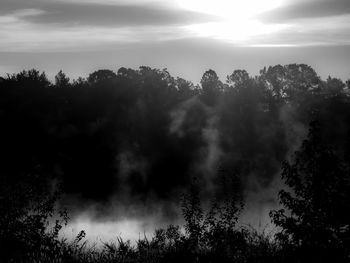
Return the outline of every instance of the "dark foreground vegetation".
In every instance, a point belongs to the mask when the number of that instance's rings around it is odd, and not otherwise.
[[[44,74],[34,70],[26,71],[0,78],[0,150],[1,154],[0,177],[0,262],[292,262],[350,262],[350,107],[349,84],[330,77],[324,81],[308,65],[292,65],[264,68],[257,77],[250,77],[245,70],[235,70],[223,84],[212,70],[205,72],[200,84],[196,86],[181,78],[173,78],[167,71],[142,67],[138,70],[120,68],[117,73],[104,69],[93,73],[87,78],[71,81],[60,71],[55,78],[55,83],[51,83]],[[181,199],[182,214],[185,220],[184,231],[178,226],[171,225],[165,229],[157,229],[152,237],[138,240],[135,245],[123,240],[96,248],[87,246],[84,230],[72,241],[59,239],[59,232],[69,219],[67,212],[62,208],[61,197],[76,196],[90,202],[104,203],[113,195],[126,202],[137,202],[152,193],[156,200],[171,200],[179,192],[183,193]],[[246,179],[250,174],[263,187],[267,187],[276,175],[281,176],[284,183],[278,197],[283,209],[270,212],[271,221],[276,225],[277,233],[270,235],[236,224],[244,208],[245,190],[249,187]],[[213,149],[220,149],[220,154],[211,154]]]

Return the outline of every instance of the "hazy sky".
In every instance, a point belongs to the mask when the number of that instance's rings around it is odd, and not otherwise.
[[[105,68],[116,70],[122,66],[136,68],[141,65],[147,65],[159,68],[168,68],[171,73],[198,82],[203,72],[212,67],[222,77],[238,68],[246,69],[252,74],[256,74],[264,65],[284,64],[297,62],[310,64],[323,78],[330,74],[345,80],[350,78],[350,0],[344,0],[163,0],[0,0],[0,74],[34,67],[47,72],[51,77],[61,69],[73,77],[84,76],[96,69]]]

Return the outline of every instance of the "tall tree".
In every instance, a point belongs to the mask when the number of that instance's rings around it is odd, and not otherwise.
[[[61,88],[66,88],[70,86],[70,80],[62,70],[60,70],[55,77],[55,86]]]
[[[279,239],[293,245],[296,250],[306,261],[311,262],[310,260],[319,260],[316,262],[328,262],[332,259],[337,262],[341,262],[347,258],[350,254],[349,246],[350,228],[349,228],[350,216],[348,212],[350,205],[350,193],[349,166],[328,146],[322,140],[320,126],[318,122],[314,121],[311,125],[308,137],[303,143],[301,149],[295,153],[293,163],[284,162],[282,172],[282,177],[290,190],[281,190],[279,193],[280,202],[288,211],[283,209],[269,213],[273,222],[283,230],[278,235]]]
[[[99,70],[94,72],[90,74],[88,78],[88,82],[92,85],[97,84],[108,84],[111,80],[115,79],[117,75],[112,71],[111,70],[103,69],[104,70]]]
[[[219,79],[215,71],[210,69],[211,70],[208,70],[204,73],[200,82],[202,87],[202,100],[208,105],[212,106],[216,104],[222,91],[224,86],[222,82]]]

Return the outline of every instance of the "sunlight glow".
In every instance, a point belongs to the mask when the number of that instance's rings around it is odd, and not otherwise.
[[[260,13],[280,7],[284,1],[284,0],[226,0],[177,0],[180,7],[189,10],[197,12],[209,14],[228,19],[232,19],[236,20],[244,18],[249,18],[254,16]]]
[[[267,0],[263,1],[259,0],[218,0],[214,1],[210,0],[176,0],[182,9],[208,14],[218,17],[219,22],[212,22],[188,25],[184,28],[199,37],[210,37],[216,39],[225,40],[231,42],[239,43],[250,40],[252,37],[265,35],[277,32],[289,26],[282,24],[265,24],[258,20],[258,15],[271,10],[281,7],[286,0]]]
[[[257,20],[248,20],[241,24],[231,21],[217,22],[206,23],[189,25],[185,27],[188,31],[192,31],[196,36],[201,37],[209,37],[220,40],[224,40],[229,42],[240,43],[244,43],[250,40],[254,37],[271,34],[279,31],[288,27],[288,25],[276,24],[266,25],[262,23]]]

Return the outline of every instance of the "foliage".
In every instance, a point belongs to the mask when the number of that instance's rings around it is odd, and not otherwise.
[[[285,162],[282,168],[283,170],[282,177],[291,191],[281,190],[279,193],[280,202],[287,210],[283,209],[271,212],[273,222],[283,230],[278,235],[279,239],[293,247],[306,258],[305,260],[328,262],[332,259],[338,262],[344,261],[350,255],[349,246],[349,238],[350,232],[349,225],[350,219],[348,211],[350,204],[350,197],[349,164],[344,162],[335,152],[324,143],[321,137],[319,123],[315,121],[311,123],[308,139],[304,141],[300,150],[296,152],[292,164]]]
[[[27,70],[0,78],[0,214],[0,249],[20,260],[29,255],[33,262],[174,262],[182,261],[203,262],[272,262],[301,261],[294,252],[318,250],[328,253],[336,251],[341,260],[347,252],[344,248],[349,247],[349,219],[346,215],[349,203],[349,151],[345,145],[350,129],[350,108],[349,83],[330,77],[324,82],[311,67],[303,64],[265,67],[258,76],[252,77],[244,70],[234,70],[224,85],[214,70],[209,70],[204,73],[199,86],[184,79],[172,77],[166,69],[161,70],[143,66],[138,69],[120,68],[116,73],[108,69],[95,71],[86,78],[71,79],[60,70],[52,84],[43,71]],[[104,202],[117,192],[122,201],[145,199],[151,195],[156,199],[172,200],[177,193],[190,185],[190,191],[182,198],[182,210],[185,221],[184,228],[176,226],[158,230],[151,239],[140,239],[135,246],[119,238],[116,243],[104,245],[102,250],[86,246],[83,232],[72,242],[58,239],[58,232],[68,219],[66,213],[50,228],[47,223],[54,221],[54,204],[59,196],[54,186],[57,181],[62,182],[62,193],[77,195],[84,200]],[[266,187],[280,170],[280,164],[297,145],[290,144],[302,136],[302,129],[314,118],[319,119],[321,130],[313,124],[310,135],[296,154],[292,163],[282,165],[284,179],[290,190],[281,191],[280,200],[287,210],[272,212],[274,223],[282,229],[278,239],[274,240],[269,235],[236,225],[243,207],[242,192],[247,176],[253,175],[258,185]],[[206,178],[211,187],[190,182],[192,177]],[[216,165],[237,176],[223,175]],[[197,169],[199,164],[205,164],[205,168]],[[208,197],[208,191],[213,195],[212,201]],[[126,195],[124,187],[130,189]]]
[[[16,258],[19,260],[24,257],[28,253],[35,253],[44,247],[48,249],[52,248],[56,244],[59,232],[63,226],[67,224],[68,216],[66,211],[62,210],[55,214],[55,204],[59,195],[58,191],[54,189],[49,189],[46,181],[37,174],[29,174],[24,178],[20,184],[13,185],[8,181],[2,181],[1,187],[0,212],[1,216],[0,221],[0,246],[2,250],[0,254],[0,259],[4,260],[8,258]],[[53,220],[54,215],[57,219]]]
[[[204,73],[200,82],[202,87],[201,97],[204,102],[208,105],[212,106],[218,103],[218,101],[221,96],[224,85],[223,84],[219,79],[215,71],[210,69],[211,70],[208,70]]]

